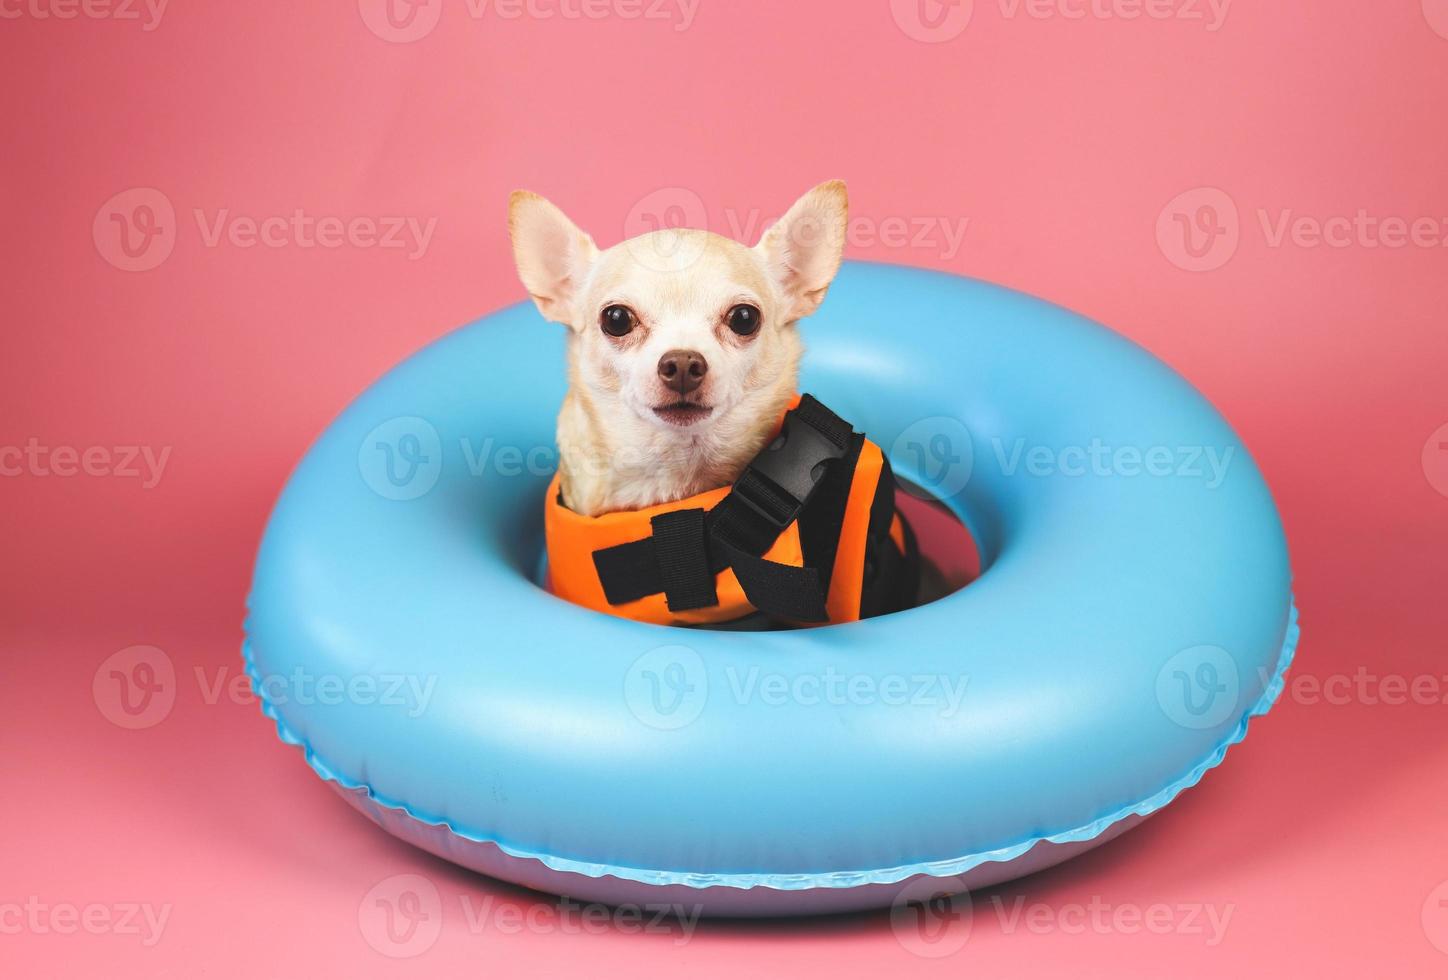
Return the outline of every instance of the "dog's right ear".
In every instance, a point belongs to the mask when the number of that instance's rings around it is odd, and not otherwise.
[[[560,209],[539,195],[524,191],[515,191],[510,198],[509,227],[517,270],[526,289],[545,318],[571,326],[577,293],[599,252],[592,239],[575,225]]]

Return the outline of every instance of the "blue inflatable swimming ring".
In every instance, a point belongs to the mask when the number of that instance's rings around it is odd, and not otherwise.
[[[387,831],[462,865],[536,889],[616,904],[684,903],[714,914],[801,914],[887,906],[924,887],[933,894],[982,886],[1052,865],[1120,834],[1197,782],[1276,698],[1298,637],[1283,530],[1264,480],[1230,426],[1184,379],[1123,337],[1048,303],[984,283],[908,268],[847,263],[821,313],[804,325],[809,351],[801,384],[889,451],[898,474],[939,497],[970,529],[982,553],[980,579],[935,603],[870,621],[786,632],[736,633],[644,625],[571,606],[538,586],[544,493],[554,464],[553,428],[564,385],[561,330],[519,305],[460,329],[421,351],[374,384],[323,434],[294,472],[270,519],[256,565],[244,657],[265,712],[320,776]]]

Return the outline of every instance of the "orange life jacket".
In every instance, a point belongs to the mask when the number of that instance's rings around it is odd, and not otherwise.
[[[894,479],[882,450],[813,398],[804,394],[786,414],[775,439],[748,466],[733,486],[720,487],[673,503],[588,517],[570,510],[562,503],[558,475],[548,489],[545,518],[550,587],[555,594],[585,607],[645,622],[670,625],[719,624],[759,613],[798,623],[846,622],[902,608],[913,599],[918,582],[919,562],[912,531],[894,507]]]

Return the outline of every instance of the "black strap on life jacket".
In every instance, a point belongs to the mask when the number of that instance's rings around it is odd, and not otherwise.
[[[826,598],[848,497],[864,437],[812,396],[807,395],[786,415],[780,435],[747,466],[730,491],[714,508],[673,511],[653,517],[651,537],[593,552],[594,563],[609,604],[619,605],[662,592],[672,612],[717,606],[716,575],[731,566],[748,601],[763,613],[801,622],[827,622]],[[804,566],[787,565],[762,558],[783,531],[799,520]],[[883,518],[886,538],[894,509],[892,495]],[[879,484],[894,493],[887,463]],[[872,512],[872,532],[878,515]]]

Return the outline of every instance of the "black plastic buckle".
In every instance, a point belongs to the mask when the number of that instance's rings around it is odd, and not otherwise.
[[[782,530],[796,521],[824,475],[826,464],[845,455],[848,447],[842,447],[792,412],[786,415],[780,435],[751,461],[733,487],[733,493],[774,527]],[[764,478],[769,484],[760,484],[758,477]]]

